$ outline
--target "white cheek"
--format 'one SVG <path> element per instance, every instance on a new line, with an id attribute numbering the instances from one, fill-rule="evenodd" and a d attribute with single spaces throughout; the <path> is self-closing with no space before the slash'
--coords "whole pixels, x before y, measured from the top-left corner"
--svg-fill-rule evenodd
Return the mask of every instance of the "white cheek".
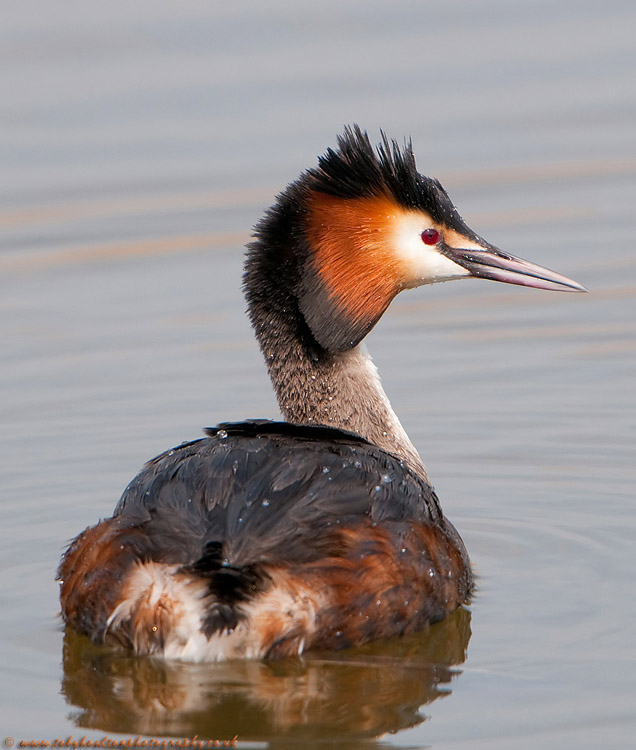
<path id="1" fill-rule="evenodd" d="M 422 225 L 422 218 L 416 215 L 411 217 L 404 217 L 401 221 L 395 235 L 395 248 L 400 259 L 407 270 L 407 274 L 410 281 L 409 286 L 416 286 L 463 278 L 470 275 L 468 271 L 437 251 L 436 246 L 429 246 L 423 243 L 420 234 L 427 227 Z"/>

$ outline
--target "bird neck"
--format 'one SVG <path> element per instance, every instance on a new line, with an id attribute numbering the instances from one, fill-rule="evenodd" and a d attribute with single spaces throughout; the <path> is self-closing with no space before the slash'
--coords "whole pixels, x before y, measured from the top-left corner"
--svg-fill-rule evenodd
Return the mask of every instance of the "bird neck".
<path id="1" fill-rule="evenodd" d="M 294 290 L 294 265 L 285 268 L 285 263 L 267 264 L 267 255 L 259 256 L 253 249 L 247 263 L 244 284 L 249 313 L 284 419 L 292 423 L 326 425 L 355 432 L 376 446 L 401 458 L 424 479 L 428 479 L 423 462 L 399 421 L 382 387 L 376 368 L 362 344 L 346 352 L 329 352 L 317 344 L 302 316 Z"/>

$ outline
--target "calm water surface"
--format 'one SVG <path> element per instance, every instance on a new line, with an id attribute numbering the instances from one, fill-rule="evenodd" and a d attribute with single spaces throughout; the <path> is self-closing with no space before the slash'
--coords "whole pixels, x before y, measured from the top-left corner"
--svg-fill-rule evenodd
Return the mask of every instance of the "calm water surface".
<path id="1" fill-rule="evenodd" d="M 243 746 L 282 748 L 328 740 L 333 747 L 584 748 L 631 746 L 636 728 L 635 573 L 636 487 L 636 10 L 632 2 L 366 2 L 286 3 L 166 1 L 61 6 L 26 0 L 4 9 L 0 35 L 0 257 L 1 425 L 1 740 L 150 736 L 238 738 Z M 493 243 L 555 269 L 590 287 L 590 295 L 553 294 L 481 282 L 444 285 L 403 294 L 367 341 L 396 409 L 424 457 L 445 509 L 463 535 L 479 575 L 479 590 L 471 607 L 416 638 L 282 664 L 184 665 L 134 659 L 95 648 L 59 626 L 55 570 L 64 544 L 87 525 L 110 514 L 123 488 L 146 459 L 221 420 L 277 415 L 276 405 L 247 322 L 240 290 L 242 244 L 273 195 L 334 142 L 344 123 L 357 121 L 373 132 L 412 137 L 421 170 L 441 178 L 470 224 Z"/>

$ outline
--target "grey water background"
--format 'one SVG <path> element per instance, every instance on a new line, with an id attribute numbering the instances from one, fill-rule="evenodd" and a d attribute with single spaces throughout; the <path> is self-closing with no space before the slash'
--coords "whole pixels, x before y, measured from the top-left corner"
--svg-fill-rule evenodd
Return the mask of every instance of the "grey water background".
<path id="1" fill-rule="evenodd" d="M 0 29 L 0 425 L 0 604 L 0 736 L 19 739 L 238 735 L 244 747 L 310 746 L 329 737 L 331 747 L 582 748 L 632 747 L 636 727 L 636 542 L 636 6 L 627 0 L 383 2 L 170 2 L 48 3 L 27 0 L 3 5 Z M 291 665 L 163 665 L 105 654 L 61 633 L 54 573 L 64 544 L 87 525 L 110 514 L 122 490 L 146 459 L 221 420 L 278 416 L 277 408 L 244 313 L 240 287 L 243 245 L 264 208 L 353 121 L 378 138 L 380 127 L 396 138 L 412 136 L 420 170 L 441 178 L 470 225 L 496 245 L 577 279 L 591 290 L 588 295 L 557 294 L 475 281 L 419 289 L 400 296 L 367 341 L 398 415 L 424 457 L 447 514 L 462 532 L 479 576 L 479 589 L 468 613 L 410 642 Z"/>

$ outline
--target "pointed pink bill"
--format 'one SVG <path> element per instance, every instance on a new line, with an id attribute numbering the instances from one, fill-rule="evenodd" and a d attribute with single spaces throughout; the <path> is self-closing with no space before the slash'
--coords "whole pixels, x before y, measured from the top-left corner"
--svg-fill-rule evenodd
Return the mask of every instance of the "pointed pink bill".
<path id="1" fill-rule="evenodd" d="M 482 251 L 474 248 L 466 249 L 445 246 L 443 253 L 454 262 L 468 270 L 472 276 L 513 284 L 526 286 L 544 290 L 575 292 L 586 292 L 587 289 L 575 281 L 546 268 L 522 259 L 507 254 L 495 247 L 490 245 Z"/>

